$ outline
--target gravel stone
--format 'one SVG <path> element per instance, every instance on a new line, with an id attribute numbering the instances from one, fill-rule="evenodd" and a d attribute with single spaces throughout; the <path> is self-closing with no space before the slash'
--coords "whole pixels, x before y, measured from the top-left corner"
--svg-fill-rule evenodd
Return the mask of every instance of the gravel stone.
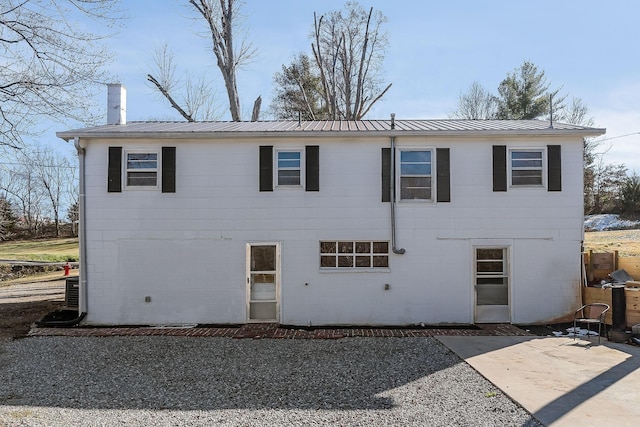
<path id="1" fill-rule="evenodd" d="M 541 426 L 534 418 L 434 338 L 348 338 L 337 340 L 277 340 L 171 337 L 103 337 L 99 338 L 34 337 L 0 343 L 0 426 L 280 426 L 424 426 L 428 425 L 469 426 Z"/>

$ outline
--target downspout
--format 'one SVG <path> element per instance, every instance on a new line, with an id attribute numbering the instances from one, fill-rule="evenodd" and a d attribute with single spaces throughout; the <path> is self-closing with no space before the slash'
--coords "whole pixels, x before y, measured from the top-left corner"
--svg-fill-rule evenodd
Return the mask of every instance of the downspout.
<path id="1" fill-rule="evenodd" d="M 86 226 L 85 173 L 85 149 L 81 147 L 79 137 L 74 137 L 74 145 L 77 151 L 79 160 L 79 224 L 78 228 L 79 238 L 80 261 L 79 268 L 79 313 L 81 313 L 79 319 L 82 320 L 88 311 L 87 284 L 87 268 L 86 245 Z"/>
<path id="2" fill-rule="evenodd" d="M 395 191 L 395 180 L 396 182 L 395 173 L 395 136 L 390 136 L 391 166 L 391 184 L 390 199 L 391 229 L 392 249 L 392 253 L 401 255 L 406 252 L 404 248 L 396 248 L 396 227 L 395 206 L 396 202 Z M 395 114 L 391 113 L 391 130 L 395 130 Z"/>

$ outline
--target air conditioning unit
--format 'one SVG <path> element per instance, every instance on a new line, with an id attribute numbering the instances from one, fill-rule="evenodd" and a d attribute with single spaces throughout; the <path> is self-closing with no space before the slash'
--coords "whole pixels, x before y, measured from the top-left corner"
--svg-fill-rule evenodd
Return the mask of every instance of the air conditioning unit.
<path id="1" fill-rule="evenodd" d="M 65 303 L 68 308 L 78 308 L 79 304 L 79 277 L 66 277 L 65 299 Z"/>

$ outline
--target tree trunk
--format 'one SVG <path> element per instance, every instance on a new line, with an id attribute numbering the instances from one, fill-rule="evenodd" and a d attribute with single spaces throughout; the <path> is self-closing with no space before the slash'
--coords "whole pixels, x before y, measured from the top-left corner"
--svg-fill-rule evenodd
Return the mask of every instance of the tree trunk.
<path id="1" fill-rule="evenodd" d="M 259 120 L 260 110 L 262 101 L 261 96 L 258 96 L 254 103 L 251 121 L 254 122 Z"/>
<path id="2" fill-rule="evenodd" d="M 212 44 L 212 48 L 217 60 L 217 65 L 221 72 L 227 93 L 229 102 L 229 110 L 233 121 L 241 121 L 240 100 L 239 100 L 236 77 L 236 67 L 241 58 L 236 58 L 233 46 L 233 14 L 234 0 L 219 0 L 220 12 L 218 17 L 211 4 L 206 0 L 188 0 L 205 19 L 211 32 Z M 219 27 L 217 20 L 220 20 Z"/>

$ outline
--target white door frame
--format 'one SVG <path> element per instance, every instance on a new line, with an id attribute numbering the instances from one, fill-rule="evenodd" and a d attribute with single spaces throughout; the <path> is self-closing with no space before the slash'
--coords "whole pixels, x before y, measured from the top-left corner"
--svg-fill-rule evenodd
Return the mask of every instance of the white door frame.
<path id="1" fill-rule="evenodd" d="M 246 244 L 246 319 L 247 323 L 279 323 L 280 319 L 280 279 L 281 277 L 280 242 L 250 242 Z M 275 269 L 262 271 L 260 270 L 252 271 L 251 258 L 251 248 L 261 246 L 270 246 L 275 247 Z M 276 298 L 266 300 L 262 299 L 252 299 L 252 287 L 254 279 L 253 274 L 268 275 L 273 275 L 275 289 L 273 291 Z M 260 304 L 265 306 L 270 305 L 274 305 L 274 314 L 273 318 L 251 318 L 252 307 Z"/>
<path id="2" fill-rule="evenodd" d="M 511 257 L 511 245 L 497 242 L 486 244 L 472 244 L 473 256 L 473 297 L 474 323 L 510 323 L 512 317 L 511 313 L 512 307 L 512 290 Z M 507 280 L 507 305 L 478 305 L 477 278 L 477 249 L 502 249 L 504 256 L 503 260 L 505 272 Z"/>

